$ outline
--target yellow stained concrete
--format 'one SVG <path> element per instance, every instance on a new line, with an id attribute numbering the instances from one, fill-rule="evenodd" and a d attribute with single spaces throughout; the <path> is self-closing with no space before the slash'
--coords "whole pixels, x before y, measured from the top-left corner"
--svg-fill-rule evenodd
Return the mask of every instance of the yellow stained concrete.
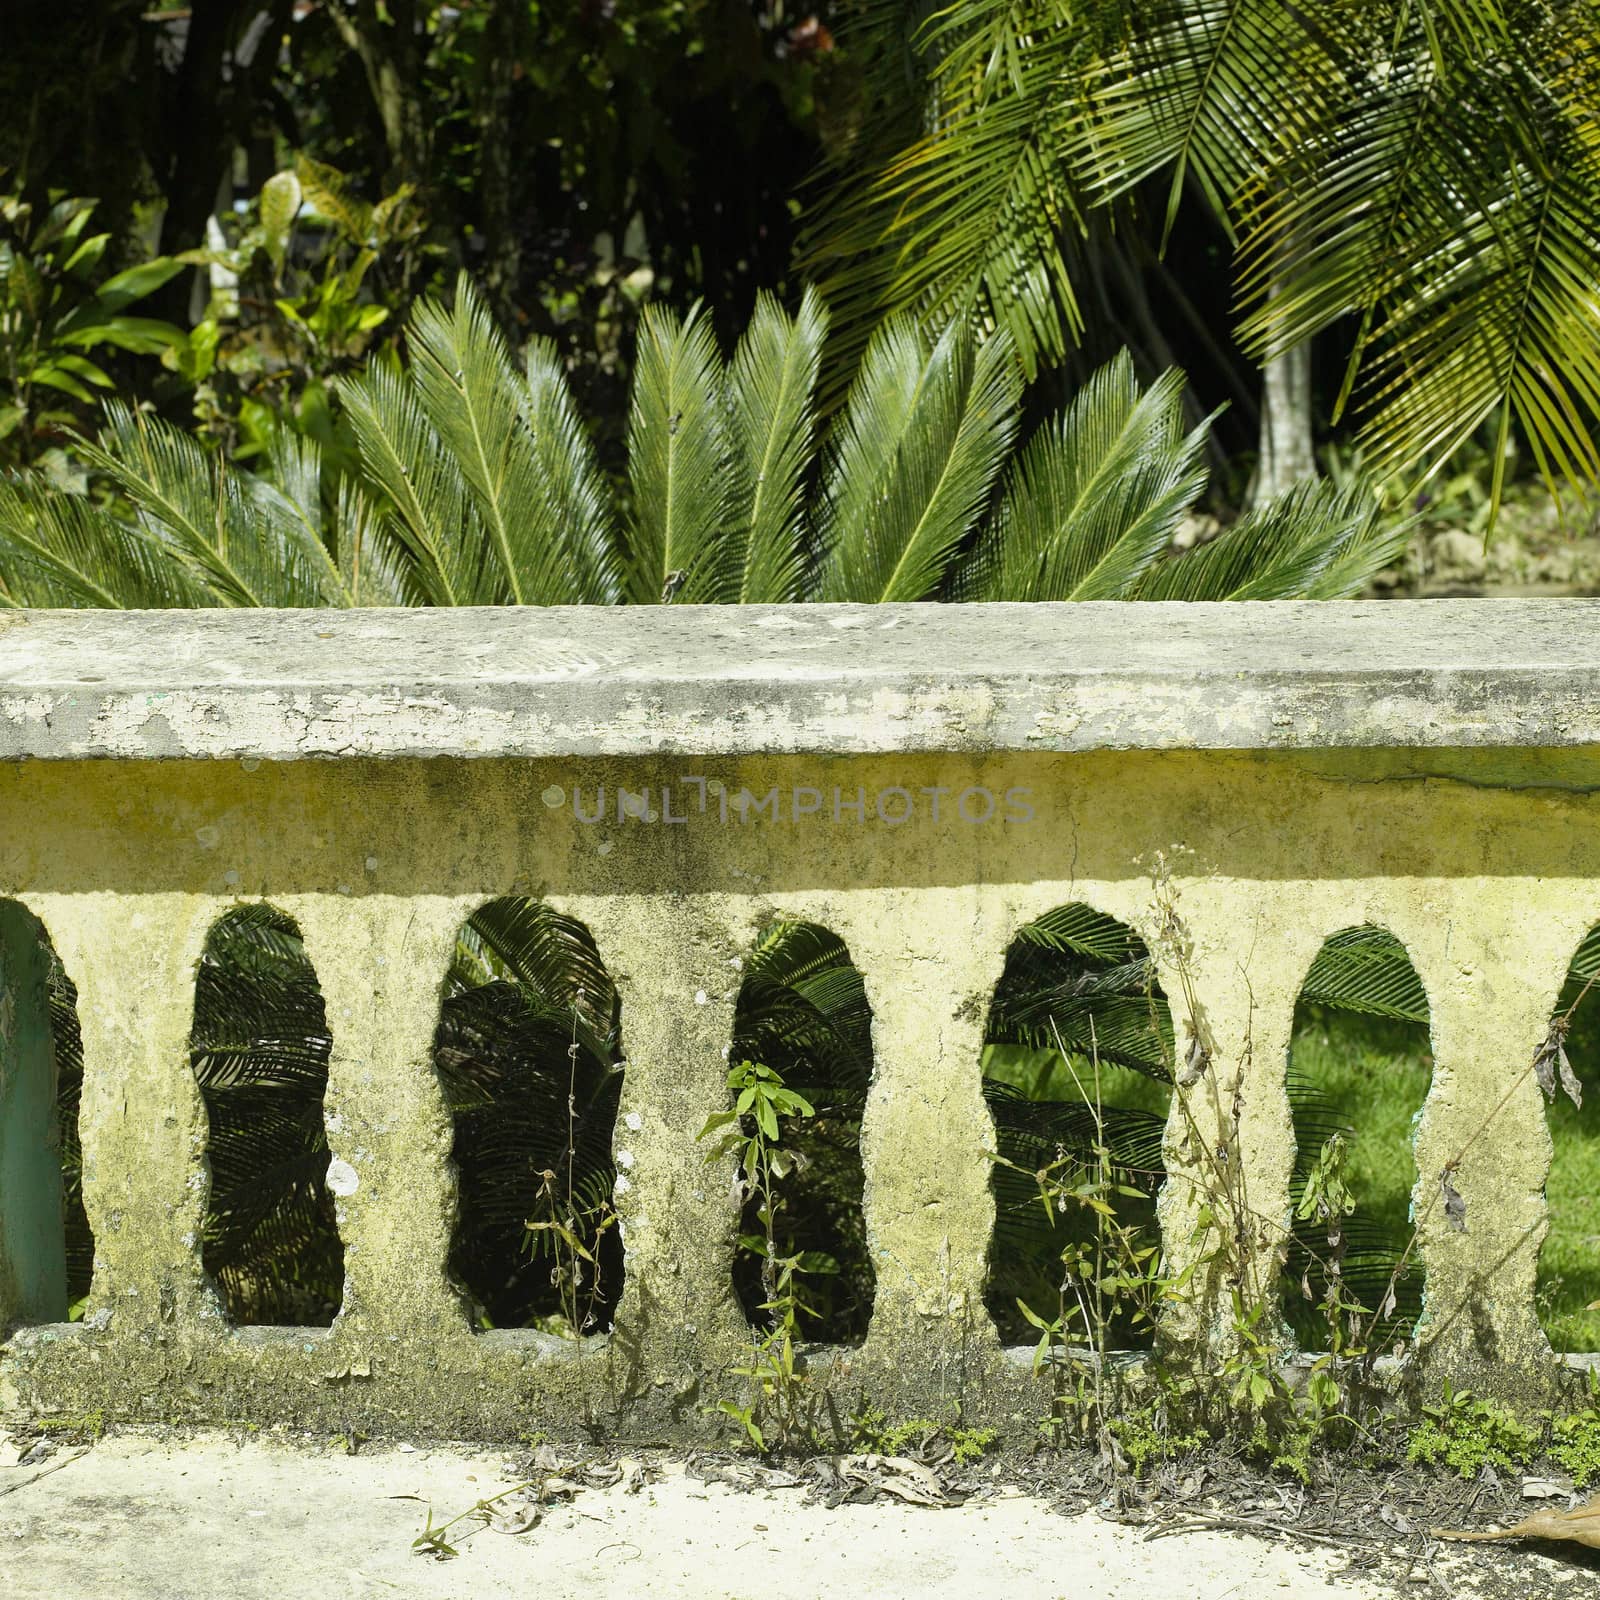
<path id="1" fill-rule="evenodd" d="M 1430 1357 L 1454 1373 L 1536 1393 L 1557 1371 L 1532 1307 L 1550 1145 L 1529 1064 L 1574 949 L 1600 907 L 1600 751 L 1565 753 L 1558 767 L 1500 752 L 1315 756 L 1189 752 L 680 760 L 51 763 L 0 768 L 0 888 L 42 919 L 79 991 L 85 1046 L 85 1198 L 99 1253 L 88 1322 L 23 1332 L 0 1359 L 0 1405 L 164 1418 L 256 1417 L 467 1435 L 602 1425 L 641 1437 L 695 1430 L 745 1348 L 728 1274 L 734 1204 L 694 1136 L 725 1099 L 724 1064 L 742 952 L 769 919 L 805 917 L 839 933 L 863 974 L 874 1013 L 876 1069 L 862 1130 L 867 1230 L 879 1287 L 866 1348 L 836 1356 L 825 1379 L 841 1397 L 922 1413 L 950 1405 L 1023 1428 L 1045 1405 L 1024 1364 L 1003 1360 L 982 1303 L 993 1211 L 978 1058 L 987 1006 L 1015 929 L 1055 905 L 1083 900 L 1131 924 L 1155 951 L 1181 1043 L 1198 1031 L 1211 1061 L 1189 1098 L 1207 1143 L 1226 1138 L 1253 1259 L 1253 1293 L 1269 1292 L 1294 1155 L 1283 1067 L 1297 988 L 1325 937 L 1357 922 L 1383 925 L 1405 943 L 1432 1004 L 1436 1072 L 1417 1138 Z M 488 898 L 534 893 L 588 924 L 620 989 L 627 1074 L 617 1137 L 633 1158 L 619 1203 L 629 1256 L 616 1331 L 579 1348 L 529 1334 L 474 1334 L 444 1274 L 453 1216 L 448 1118 L 427 1057 L 454 929 Z M 333 1039 L 329 1142 L 359 1177 L 339 1211 L 347 1258 L 346 1308 L 330 1331 L 228 1329 L 201 1274 L 197 1237 L 206 1197 L 203 1107 L 186 1060 L 194 968 L 208 929 L 232 904 L 262 898 L 296 918 L 322 985 Z M 1162 1215 L 1171 1262 L 1190 1253 L 1196 1190 L 1216 1167 L 1174 1114 Z M 1226 1283 L 1214 1267 L 1167 1329 L 1203 1362 L 1226 1335 Z M 693 777 L 778 800 L 779 815 L 696 810 Z M 1453 1181 L 1469 1206 L 1466 1232 L 1450 1232 L 1433 1197 L 1442 1165 L 1466 1148 Z M 978 787 L 1000 802 L 990 822 L 963 821 L 952 801 Z M 617 812 L 618 789 L 651 794 L 645 818 Z M 599 785 L 609 799 L 604 823 L 574 818 L 573 790 L 591 813 Z M 834 786 L 868 813 L 831 816 Z M 1491 1139 L 1471 1136 L 1509 1089 Z"/>

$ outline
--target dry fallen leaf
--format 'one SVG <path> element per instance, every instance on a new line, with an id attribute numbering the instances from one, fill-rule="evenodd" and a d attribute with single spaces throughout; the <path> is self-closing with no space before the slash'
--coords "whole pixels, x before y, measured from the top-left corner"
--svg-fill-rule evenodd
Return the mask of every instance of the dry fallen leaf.
<path id="1" fill-rule="evenodd" d="M 494 1507 L 489 1514 L 489 1525 L 494 1531 L 509 1535 L 519 1535 L 532 1529 L 540 1519 L 541 1511 L 537 1503 L 526 1502 L 503 1507 Z"/>
<path id="2" fill-rule="evenodd" d="M 1179 1087 L 1191 1087 L 1203 1076 L 1209 1064 L 1209 1053 L 1197 1033 L 1192 1039 L 1185 1060 L 1185 1068 L 1178 1080 Z"/>
<path id="3" fill-rule="evenodd" d="M 1486 1531 L 1463 1531 L 1434 1528 L 1429 1531 L 1434 1537 L 1459 1541 L 1498 1541 L 1529 1538 L 1551 1541 L 1569 1541 L 1594 1549 L 1600 1549 L 1600 1494 L 1568 1512 L 1540 1511 L 1507 1529 Z"/>
<path id="4" fill-rule="evenodd" d="M 904 1457 L 889 1457 L 867 1454 L 843 1457 L 838 1464 L 841 1477 L 846 1481 L 864 1485 L 909 1503 L 942 1508 L 950 1503 L 937 1475 L 924 1465 Z"/>
<path id="5" fill-rule="evenodd" d="M 1413 1530 L 1413 1524 L 1398 1509 L 1385 1503 L 1379 1510 L 1379 1517 L 1387 1525 L 1400 1534 L 1410 1534 Z"/>
<path id="6" fill-rule="evenodd" d="M 1557 1051 L 1559 1074 L 1561 1087 L 1576 1108 L 1581 1109 L 1582 1103 L 1582 1084 L 1572 1069 L 1564 1047 L 1559 1046 Z"/>
<path id="7" fill-rule="evenodd" d="M 1570 1492 L 1567 1486 L 1553 1480 L 1534 1478 L 1524 1478 L 1521 1493 L 1523 1499 L 1563 1499 Z"/>

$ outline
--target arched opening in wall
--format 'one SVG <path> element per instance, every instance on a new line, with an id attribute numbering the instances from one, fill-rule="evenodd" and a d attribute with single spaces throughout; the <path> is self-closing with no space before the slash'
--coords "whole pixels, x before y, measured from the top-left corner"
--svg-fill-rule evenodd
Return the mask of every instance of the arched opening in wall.
<path id="1" fill-rule="evenodd" d="M 1380 1349 L 1409 1336 L 1421 1311 L 1422 1273 L 1414 1252 L 1407 1259 L 1416 1171 L 1413 1147 L 1415 1126 L 1430 1085 L 1433 1066 L 1426 995 L 1402 943 L 1385 929 L 1369 924 L 1344 929 L 1326 939 L 1304 980 L 1295 1009 L 1287 1081 L 1296 1148 L 1291 1194 L 1293 1218 L 1281 1285 L 1284 1316 L 1302 1349 L 1319 1351 L 1359 1341 Z"/>
<path id="2" fill-rule="evenodd" d="M 613 1139 L 622 1085 L 619 997 L 586 927 L 530 897 L 507 897 L 485 904 L 459 930 L 434 1045 L 434 1063 L 453 1115 L 459 1215 L 450 1253 L 450 1273 L 468 1298 L 475 1327 L 532 1328 L 573 1338 L 609 1330 L 621 1295 L 624 1271 L 622 1240 L 613 1207 L 614 1190 L 627 1180 L 613 1166 Z"/>
<path id="3" fill-rule="evenodd" d="M 1546 1191 L 1548 1230 L 1538 1262 L 1537 1303 L 1540 1320 L 1555 1351 L 1600 1352 L 1600 925 L 1589 931 L 1573 959 L 1552 1018 L 1551 1029 L 1533 1061 L 1533 1070 L 1545 1094 L 1553 1151 Z"/>
<path id="4" fill-rule="evenodd" d="M 1164 1177 L 1163 1140 L 1171 1099 L 1174 1061 L 1172 1020 L 1148 950 L 1131 928 L 1089 906 L 1076 903 L 1054 909 L 1016 934 L 992 1002 L 983 1060 L 983 1092 L 995 1126 L 997 1159 L 993 1169 L 996 1222 L 985 1301 L 1005 1343 L 1035 1343 L 1044 1329 L 1063 1342 L 1109 1349 L 1145 1349 L 1152 1343 L 1156 1305 L 1152 1267 L 1160 1262 L 1155 1200 Z"/>
<path id="5" fill-rule="evenodd" d="M 848 1345 L 865 1340 L 875 1298 L 875 1279 L 865 1233 L 860 1128 L 872 1074 L 871 1013 L 863 980 L 841 938 L 814 923 L 783 921 L 767 929 L 744 960 L 729 1056 L 732 1111 L 718 1131 L 718 1145 L 736 1160 L 743 1199 L 734 1269 L 734 1287 L 747 1317 L 754 1327 L 779 1327 L 792 1316 L 791 1331 L 802 1340 Z"/>
<path id="6" fill-rule="evenodd" d="M 212 1182 L 202 1238 L 203 1266 L 220 1292 L 228 1318 L 236 1325 L 328 1326 L 343 1302 L 344 1257 L 326 1177 L 330 1158 L 323 1113 L 331 1045 L 321 989 L 294 920 L 268 904 L 236 906 L 212 925 L 198 964 L 189 1054 L 208 1117 L 207 1157 Z"/>
<path id="7" fill-rule="evenodd" d="M 92 1279 L 94 1243 L 82 1202 L 82 1161 L 78 1124 L 83 1074 L 83 1055 L 75 990 L 42 924 L 20 903 L 0 900 L 0 1175 L 0 1325 L 81 1320 Z"/>

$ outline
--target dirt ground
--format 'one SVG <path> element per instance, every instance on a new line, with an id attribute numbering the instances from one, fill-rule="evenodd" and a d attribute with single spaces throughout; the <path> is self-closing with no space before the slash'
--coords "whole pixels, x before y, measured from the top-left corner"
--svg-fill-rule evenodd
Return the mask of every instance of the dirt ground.
<path id="1" fill-rule="evenodd" d="M 1433 1516 L 1468 1527 L 1526 1514 L 1522 1484 L 1351 1474 L 1309 1489 L 1253 1475 L 1228 1462 L 1179 1464 L 1161 1483 L 1107 1495 L 1091 1460 L 1059 1455 L 961 1466 L 906 1458 L 828 1457 L 772 1469 L 735 1455 L 622 1453 L 544 1446 L 507 1453 L 477 1447 L 311 1441 L 266 1434 L 125 1429 L 92 1442 L 1 1436 L 0 1594 L 19 1600 L 206 1600 L 229 1595 L 375 1600 L 380 1596 L 629 1600 L 932 1596 L 963 1600 L 1104 1600 L 1135 1595 L 1191 1600 L 1432 1595 L 1528 1600 L 1595 1593 L 1600 1553 L 1442 1544 L 1426 1532 Z"/>
<path id="2" fill-rule="evenodd" d="M 1556 597 L 1600 594 L 1600 520 L 1575 503 L 1558 505 L 1538 483 L 1518 482 L 1511 487 L 1494 528 L 1485 539 L 1488 505 L 1481 484 L 1474 482 L 1468 487 L 1437 486 L 1438 498 L 1423 507 L 1420 522 L 1404 560 L 1380 574 L 1369 593 L 1376 598 L 1493 597 Z"/>

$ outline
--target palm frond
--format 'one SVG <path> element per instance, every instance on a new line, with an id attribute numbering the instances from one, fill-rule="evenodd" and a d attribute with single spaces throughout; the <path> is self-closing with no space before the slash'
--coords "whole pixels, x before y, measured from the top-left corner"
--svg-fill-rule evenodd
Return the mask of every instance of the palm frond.
<path id="1" fill-rule="evenodd" d="M 266 480 L 207 456 L 193 436 L 115 401 L 106 406 L 106 423 L 97 440 L 80 446 L 87 460 L 111 479 L 116 489 L 134 506 L 145 536 L 166 546 L 209 588 L 218 604 L 236 606 L 343 606 L 349 598 L 318 527 L 308 525 L 296 505 Z"/>
<path id="2" fill-rule="evenodd" d="M 1147 600 L 1267 600 L 1292 598 L 1333 599 L 1357 595 L 1379 571 L 1400 559 L 1410 538 L 1411 520 L 1386 513 L 1367 483 L 1358 479 L 1341 486 L 1323 480 L 1305 482 L 1251 512 L 1212 542 L 1154 565 L 1139 587 L 1137 598 Z"/>
<path id="3" fill-rule="evenodd" d="M 1022 453 L 1006 485 L 998 511 L 958 590 L 962 598 L 1023 601 L 1124 598 L 1169 544 L 1177 523 L 1204 486 L 1204 426 L 1186 435 L 1182 427 L 1182 377 L 1172 372 L 1142 391 L 1126 351 L 1090 378 L 1061 419 L 1042 428 Z"/>
<path id="4" fill-rule="evenodd" d="M 684 320 L 651 306 L 640 321 L 628 435 L 629 481 L 633 501 L 626 562 L 627 597 L 635 603 L 656 603 L 666 596 L 686 603 L 715 597 L 716 567 L 722 541 L 733 518 L 732 453 L 724 409 L 721 364 L 709 318 L 698 306 Z"/>
<path id="5" fill-rule="evenodd" d="M 1117 966 L 1148 957 L 1143 943 L 1131 928 L 1111 916 L 1081 902 L 1074 902 L 1051 910 L 1020 928 L 1015 936 L 1017 941 L 1069 953 L 1101 966 Z"/>
<path id="6" fill-rule="evenodd" d="M 208 1113 L 207 1159 L 212 1181 L 201 1251 L 205 1267 L 218 1284 L 233 1322 L 329 1322 L 341 1296 L 342 1249 L 325 1180 L 329 1156 L 323 1112 L 331 1050 L 323 998 L 294 922 L 270 905 L 237 906 L 211 929 L 196 973 L 195 1018 L 190 1041 L 191 1063 Z"/>
<path id="7" fill-rule="evenodd" d="M 1430 1017 L 1425 992 L 1402 943 L 1386 930 L 1369 924 L 1338 931 L 1324 942 L 1302 985 L 1300 1000 L 1366 1015 L 1383 1016 L 1426 1025 Z"/>
<path id="8" fill-rule="evenodd" d="M 537 382 L 531 388 L 519 373 L 487 307 L 464 272 L 458 276 L 453 307 L 448 311 L 431 299 L 419 302 L 410 319 L 411 377 L 440 447 L 456 461 L 471 493 L 488 554 L 509 601 L 516 604 L 559 604 L 588 589 L 573 544 L 588 553 L 596 535 L 592 520 L 580 518 L 575 530 L 565 517 L 585 496 L 583 459 L 571 450 L 559 401 Z M 533 424 L 540 421 L 559 430 L 541 451 Z M 578 474 L 578 483 L 552 481 L 552 472 L 565 465 Z M 542 401 L 546 417 L 535 417 L 535 401 Z"/>
<path id="9" fill-rule="evenodd" d="M 1059 85 L 1048 70 L 1034 72 L 1027 95 L 1012 95 L 947 118 L 869 178 L 852 177 L 813 230 L 805 260 L 840 311 L 841 334 L 833 354 L 843 370 L 854 368 L 872 326 L 887 316 L 913 312 L 935 326 L 954 319 L 1007 333 L 1028 376 L 1063 358 L 1084 329 L 1074 282 L 1082 272 L 1083 206 L 1070 176 L 1053 157 L 1065 111 Z"/>
<path id="10" fill-rule="evenodd" d="M 617 1022 L 616 989 L 586 926 L 529 897 L 505 897 L 488 903 L 475 912 L 461 930 L 445 987 L 447 997 L 497 982 L 513 983 L 529 1008 L 548 1020 L 565 1039 L 575 1027 L 578 1040 L 598 1059 L 609 1059 L 614 1051 Z"/>
<path id="11" fill-rule="evenodd" d="M 1585 490 L 1600 474 L 1594 429 L 1600 418 L 1600 306 L 1592 271 L 1600 241 L 1594 219 L 1600 200 L 1600 147 L 1594 139 L 1600 60 L 1596 7 L 1587 3 L 1552 7 L 1460 6 L 1401 8 L 1382 72 L 1374 69 L 1373 26 L 1354 22 L 1352 39 L 1329 57 L 1327 76 L 1340 85 L 1340 114 L 1325 135 L 1297 157 L 1297 171 L 1267 171 L 1250 210 L 1240 284 L 1251 311 L 1241 330 L 1252 349 L 1270 353 L 1313 336 L 1346 314 L 1360 317 L 1338 404 L 1358 393 L 1365 411 L 1364 436 L 1374 463 L 1388 471 L 1436 470 L 1478 427 L 1492 420 L 1497 431 L 1490 515 L 1499 505 L 1512 424 L 1519 426 L 1554 493 L 1562 480 Z"/>
<path id="12" fill-rule="evenodd" d="M 451 605 L 499 603 L 508 595 L 505 575 L 489 560 L 489 548 L 461 463 L 447 451 L 407 376 L 393 363 L 374 358 L 360 376 L 345 381 L 339 389 L 359 447 L 363 467 L 388 508 L 391 525 L 414 570 L 420 594 L 428 603 Z"/>
<path id="13" fill-rule="evenodd" d="M 121 608 L 204 607 L 215 603 L 206 585 L 167 548 L 86 497 L 62 494 L 38 477 L 27 475 L 0 483 L 0 605 L 60 608 Z"/>
<path id="14" fill-rule="evenodd" d="M 496 1326 L 521 1326 L 560 1308 L 539 1236 L 525 1225 L 551 1207 L 599 1259 L 600 1281 L 595 1320 L 606 1326 L 620 1292 L 623 1266 L 616 1231 L 603 1229 L 613 1185 L 612 1143 L 623 1076 L 607 1041 L 598 1054 L 581 1040 L 569 1054 L 569 1031 L 561 1019 L 509 980 L 452 992 L 445 1000 L 435 1041 L 434 1061 L 453 1111 L 460 1217 L 450 1256 L 450 1272 Z"/>
<path id="15" fill-rule="evenodd" d="M 1165 1081 L 1171 1077 L 1174 1043 L 1170 1013 L 1147 948 L 1131 929 L 1088 906 L 1073 904 L 1057 908 L 1018 932 L 992 1002 L 986 1034 L 987 1042 L 1023 1044 L 1035 1049 L 1061 1049 L 1085 1059 L 1094 1057 Z"/>
<path id="16" fill-rule="evenodd" d="M 873 342 L 834 437 L 819 531 L 824 554 L 815 599 L 867 602 L 920 600 L 939 586 L 958 547 L 981 512 L 1015 432 L 1021 379 L 1007 340 L 999 335 L 977 349 L 968 330 L 952 323 L 930 350 L 909 318 L 889 322 Z"/>
<path id="17" fill-rule="evenodd" d="M 1156 0 L 1126 8 L 1130 24 L 1120 48 L 1106 53 L 1088 73 L 1089 103 L 1063 146 L 1064 156 L 1090 192 L 1105 200 L 1124 194 L 1154 174 L 1171 169 L 1162 238 L 1169 237 L 1186 182 L 1193 181 L 1205 196 L 1214 215 L 1228 227 L 1244 189 L 1265 166 L 1313 136 L 1329 120 L 1329 84 L 1319 68 L 1325 53 L 1317 36 L 1313 8 L 1282 5 L 1279 0 Z"/>
<path id="18" fill-rule="evenodd" d="M 735 603 L 782 602 L 799 599 L 804 569 L 805 543 L 803 522 L 805 477 L 811 464 L 816 423 L 814 396 L 828 319 L 815 290 L 808 288 L 792 320 L 768 294 L 759 297 L 750 326 L 737 348 L 728 374 L 728 403 L 738 485 L 725 555 L 718 561 L 718 598 Z"/>
<path id="19" fill-rule="evenodd" d="M 541 490 L 548 503 L 548 517 L 563 538 L 569 562 L 569 585 L 560 603 L 612 604 L 623 597 L 614 510 L 609 489 L 603 480 L 593 446 L 578 415 L 563 366 L 552 343 L 536 339 L 525 350 L 526 373 L 525 420 L 531 432 Z"/>
<path id="20" fill-rule="evenodd" d="M 828 929 L 810 923 L 779 923 L 766 932 L 746 958 L 736 1013 L 733 1055 L 775 1067 L 792 1086 L 814 1089 L 838 1111 L 860 1117 L 872 1069 L 871 1015 L 864 984 L 842 941 Z"/>

